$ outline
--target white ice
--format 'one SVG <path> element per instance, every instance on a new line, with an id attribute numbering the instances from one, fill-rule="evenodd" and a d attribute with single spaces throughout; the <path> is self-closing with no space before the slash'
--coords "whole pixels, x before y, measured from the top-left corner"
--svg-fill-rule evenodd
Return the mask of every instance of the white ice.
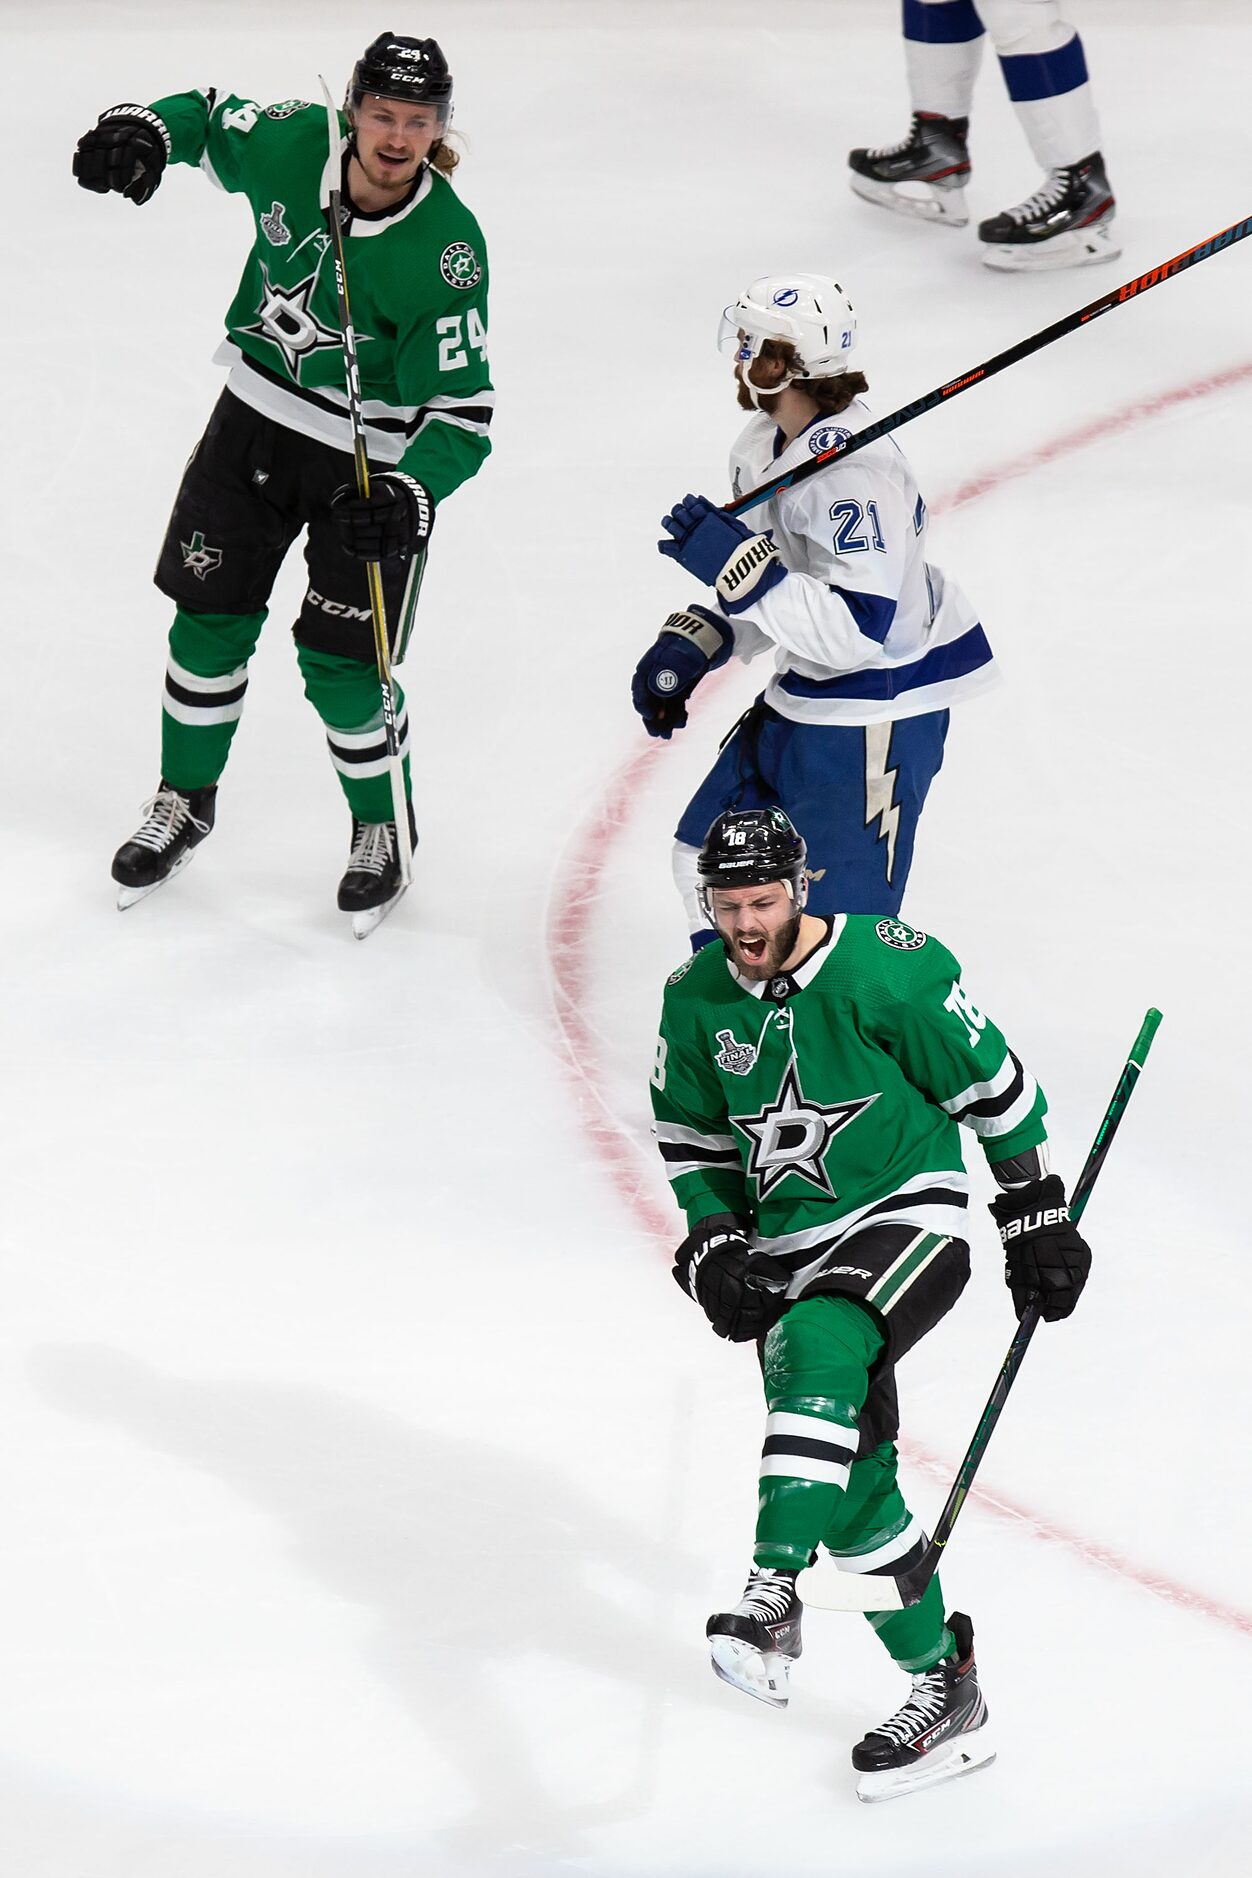
<path id="1" fill-rule="evenodd" d="M 666 856 L 673 819 L 762 672 L 710 685 L 684 738 L 649 747 L 628 706 L 629 671 L 667 611 L 694 590 L 654 549 L 659 514 L 689 488 L 718 494 L 736 415 L 712 338 L 719 309 L 749 277 L 791 265 L 838 272 L 859 306 L 873 402 L 884 413 L 1250 212 L 1246 120 L 1252 25 L 1240 0 L 1077 0 L 1126 247 L 1111 269 L 997 279 L 965 235 L 891 218 L 849 195 L 845 151 L 900 135 L 906 118 L 896 6 L 851 0 L 434 3 L 389 16 L 372 3 L 5 3 L 4 572 L 4 1360 L 0 1375 L 0 1842 L 16 1878 L 337 1878 L 837 1874 L 1214 1874 L 1247 1870 L 1249 1637 L 1246 886 L 1251 243 L 1220 255 L 909 428 L 903 439 L 935 511 L 931 548 L 981 606 L 1007 683 L 959 713 L 924 822 L 905 912 L 946 940 L 1050 1093 L 1059 1163 L 1072 1179 L 1146 1006 L 1166 1020 L 1087 1217 L 1097 1272 L 1077 1317 L 1037 1339 L 948 1555 L 947 1598 L 973 1615 L 1000 1760 L 979 1777 L 881 1809 L 854 1802 L 848 1746 L 899 1701 L 903 1683 L 861 1621 L 814 1614 L 785 1715 L 735 1696 L 707 1668 L 703 1618 L 737 1592 L 749 1559 L 761 1410 L 751 1357 L 716 1342 L 666 1272 L 679 1222 L 646 1143 L 646 1080 L 662 976 L 686 951 Z M 283 573 L 210 843 L 170 889 L 119 917 L 107 862 L 155 784 L 166 603 L 148 582 L 176 481 L 219 387 L 209 360 L 248 239 L 245 209 L 179 170 L 144 211 L 73 188 L 69 152 L 105 105 L 210 84 L 265 99 L 315 95 L 384 26 L 438 35 L 455 67 L 466 195 L 489 236 L 499 411 L 495 456 L 441 514 L 408 681 L 422 840 L 415 892 L 364 947 L 332 905 L 349 823 L 289 646 L 302 564 Z M 973 1206 L 977 1275 L 961 1307 L 902 1371 L 908 1484 L 923 1516 L 937 1510 L 1012 1329 L 995 1242 Z M 975 112 L 975 216 L 1022 198 L 1038 181 L 989 57 Z M 1042 460 L 1031 453 L 1154 399 L 1166 402 Z"/>

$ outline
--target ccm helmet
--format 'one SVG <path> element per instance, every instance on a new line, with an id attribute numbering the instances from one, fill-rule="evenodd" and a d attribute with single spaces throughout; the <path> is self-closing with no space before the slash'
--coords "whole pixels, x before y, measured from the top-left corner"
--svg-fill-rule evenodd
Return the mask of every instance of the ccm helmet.
<path id="1" fill-rule="evenodd" d="M 707 832 L 699 854 L 697 868 L 699 901 L 710 925 L 715 925 L 711 903 L 711 890 L 760 885 L 780 881 L 785 882 L 797 912 L 803 909 L 807 895 L 806 845 L 787 815 L 779 808 L 729 811 L 718 816 Z"/>
<path id="2" fill-rule="evenodd" d="M 437 108 L 441 124 L 447 125 L 452 115 L 453 82 L 446 60 L 436 40 L 405 37 L 388 32 L 375 39 L 354 66 L 344 107 L 350 113 L 356 110 L 366 94 L 397 100 L 434 104 Z"/>
<path id="3" fill-rule="evenodd" d="M 810 273 L 756 279 L 723 313 L 718 334 L 719 349 L 746 367 L 758 356 L 765 340 L 785 341 L 795 349 L 796 368 L 790 377 L 819 379 L 846 373 L 856 341 L 857 317 L 843 287 L 832 279 Z"/>

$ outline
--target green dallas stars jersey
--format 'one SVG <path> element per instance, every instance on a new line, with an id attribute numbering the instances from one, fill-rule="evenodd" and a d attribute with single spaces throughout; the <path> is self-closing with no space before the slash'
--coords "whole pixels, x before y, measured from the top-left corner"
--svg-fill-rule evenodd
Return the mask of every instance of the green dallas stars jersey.
<path id="1" fill-rule="evenodd" d="M 671 975 L 667 985 L 652 1088 L 656 1138 L 676 1195 L 691 1226 L 710 1214 L 731 1210 L 754 1221 L 757 1246 L 790 1264 L 795 1288 L 824 1250 L 854 1227 L 881 1219 L 963 1239 L 968 1191 L 957 1122 L 977 1133 L 990 1162 L 1004 1161 L 1044 1142 L 1046 1102 L 1037 1084 L 961 986 L 958 962 L 939 942 L 897 919 L 839 915 L 825 941 L 795 972 L 759 985 L 738 977 L 720 945 L 709 945 Z"/>
<path id="2" fill-rule="evenodd" d="M 329 232 L 320 204 L 329 151 L 326 109 L 294 100 L 268 106 L 211 91 L 167 96 L 151 106 L 167 132 L 171 162 L 199 165 L 221 189 L 247 196 L 255 224 L 255 240 L 227 318 L 228 337 L 216 359 L 231 366 L 229 389 L 246 403 L 289 428 L 348 452 L 352 449 Z M 370 463 L 402 466 L 441 500 L 475 472 L 490 449 L 487 434 L 493 400 L 486 363 L 487 258 L 478 224 L 443 177 L 427 168 L 413 197 L 400 210 L 352 217 L 345 226 L 348 287 L 356 338 Z"/>

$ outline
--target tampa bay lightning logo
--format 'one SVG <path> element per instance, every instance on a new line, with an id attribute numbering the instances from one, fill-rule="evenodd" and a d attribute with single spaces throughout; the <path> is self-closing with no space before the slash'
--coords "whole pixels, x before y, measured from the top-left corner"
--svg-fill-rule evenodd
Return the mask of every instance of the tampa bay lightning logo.
<path id="1" fill-rule="evenodd" d="M 846 427 L 834 425 L 822 425 L 808 433 L 809 448 L 814 455 L 818 455 L 839 445 L 849 438 L 853 434 Z"/>
<path id="2" fill-rule="evenodd" d="M 774 292 L 772 303 L 779 307 L 788 307 L 796 304 L 799 297 L 798 289 L 787 287 Z"/>

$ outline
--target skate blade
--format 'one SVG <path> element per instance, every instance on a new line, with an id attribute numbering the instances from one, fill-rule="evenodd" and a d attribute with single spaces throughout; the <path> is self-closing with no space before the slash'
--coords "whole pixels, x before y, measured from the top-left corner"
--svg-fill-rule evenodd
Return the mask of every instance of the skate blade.
<path id="1" fill-rule="evenodd" d="M 715 1635 L 710 1639 L 712 1667 L 719 1678 L 735 1688 L 775 1708 L 785 1708 L 788 1702 L 789 1659 L 776 1652 L 762 1652 L 736 1638 Z"/>
<path id="2" fill-rule="evenodd" d="M 1038 272 L 1097 264 L 1119 258 L 1121 250 L 1108 225 L 1097 225 L 1090 229 L 1072 232 L 1035 244 L 986 244 L 982 256 L 984 265 L 1000 271 Z"/>
<path id="3" fill-rule="evenodd" d="M 163 878 L 143 887 L 133 888 L 119 885 L 116 904 L 118 911 L 125 911 L 165 885 L 186 867 L 195 851 L 192 847 L 186 851 Z"/>
<path id="4" fill-rule="evenodd" d="M 936 1750 L 916 1766 L 860 1775 L 856 1790 L 858 1800 L 871 1804 L 889 1800 L 965 1776 L 993 1763 L 997 1753 L 983 1728 Z"/>
<path id="5" fill-rule="evenodd" d="M 966 226 L 969 221 L 964 188 L 942 189 L 924 182 L 882 183 L 852 171 L 849 178 L 852 191 L 862 199 L 912 218 L 944 223 L 954 228 Z"/>
<path id="6" fill-rule="evenodd" d="M 390 899 L 376 907 L 363 910 L 352 915 L 352 928 L 354 940 L 362 940 L 370 936 L 387 917 L 396 906 L 407 890 L 406 886 L 402 886 Z"/>

